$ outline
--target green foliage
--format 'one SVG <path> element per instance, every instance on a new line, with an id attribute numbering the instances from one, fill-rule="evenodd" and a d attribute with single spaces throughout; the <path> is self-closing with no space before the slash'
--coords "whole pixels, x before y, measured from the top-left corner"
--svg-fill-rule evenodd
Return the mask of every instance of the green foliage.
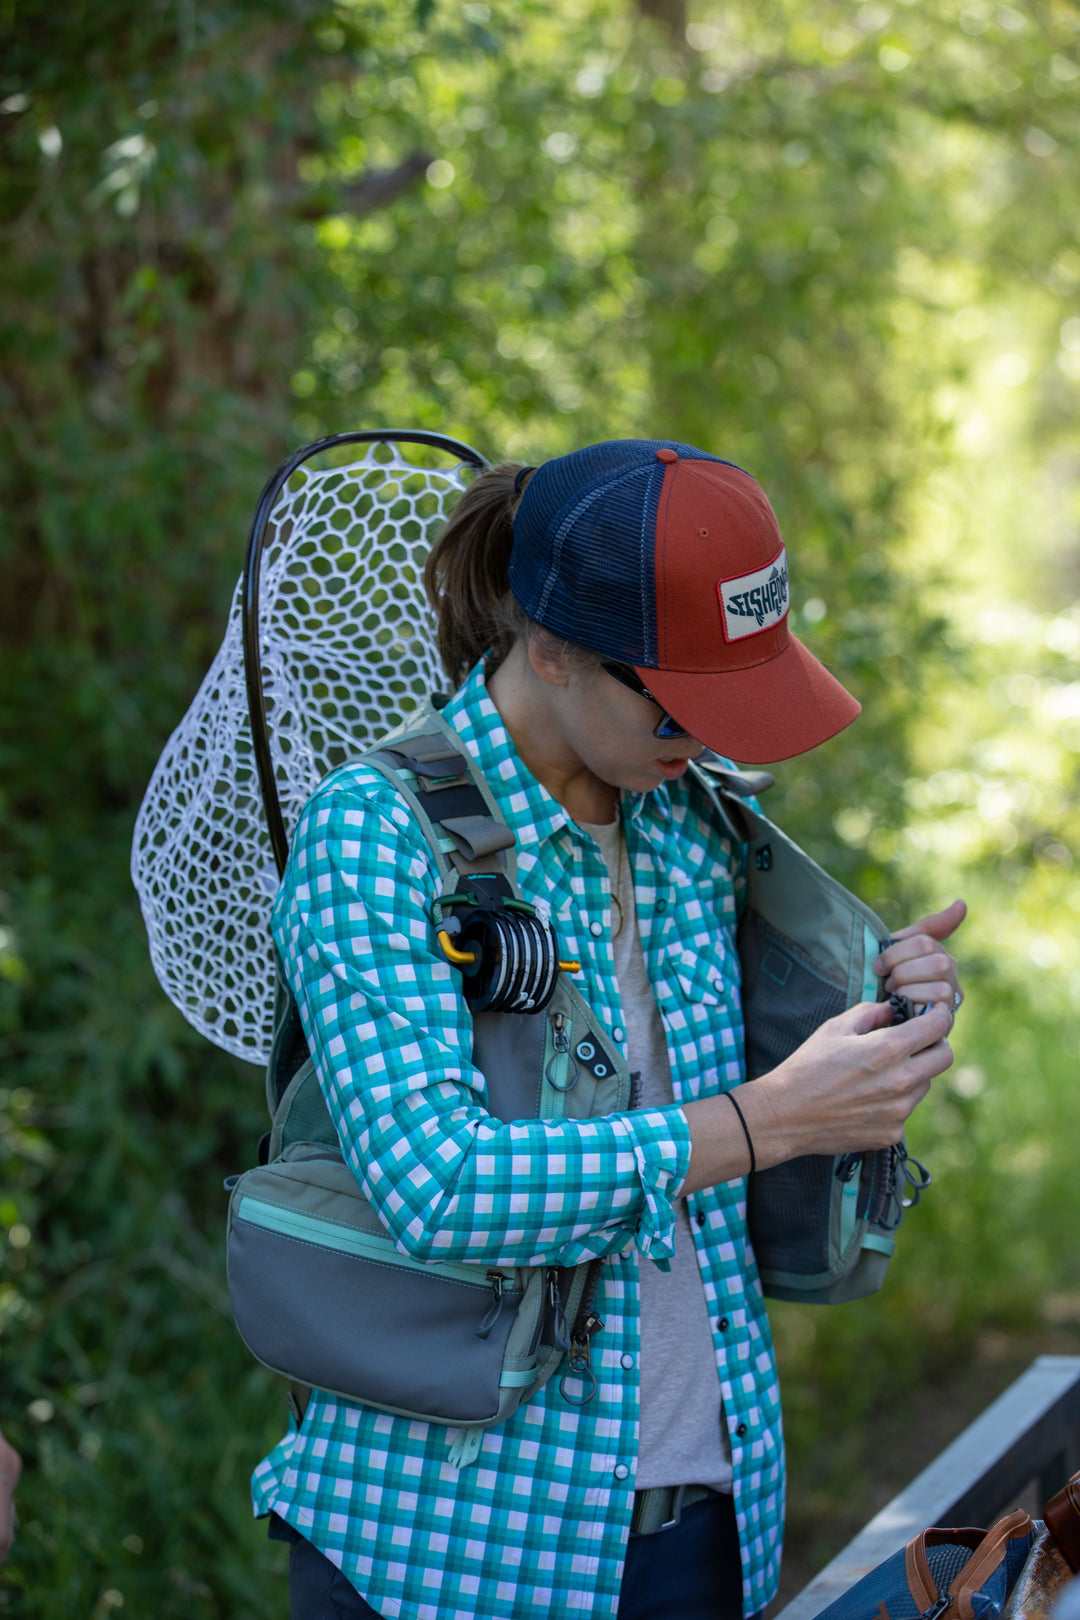
<path id="1" fill-rule="evenodd" d="M 1080 370 L 1076 248 L 1078 17 L 1065 3 L 743 3 L 684 12 L 677 0 L 390 6 L 355 0 L 222 0 L 172 7 L 10 4 L 0 10 L 0 821 L 4 827 L 0 905 L 0 1338 L 6 1375 L 0 1421 L 27 1458 L 18 1546 L 0 1588 L 0 1612 L 260 1616 L 283 1604 L 282 1556 L 247 1519 L 246 1473 L 280 1431 L 281 1392 L 243 1352 L 227 1317 L 220 1246 L 223 1176 L 247 1163 L 262 1126 L 259 1080 L 190 1034 L 154 986 L 125 865 L 132 820 L 155 757 L 211 660 L 258 488 L 288 447 L 319 432 L 385 423 L 434 427 L 532 462 L 597 437 L 660 433 L 691 440 L 749 466 L 773 496 L 791 549 L 798 629 L 865 702 L 861 722 L 814 756 L 783 765 L 771 810 L 894 923 L 969 888 L 974 971 L 953 1074 L 912 1130 L 937 1176 L 881 1298 L 827 1314 L 777 1312 L 796 1471 L 794 1523 L 805 1539 L 864 1490 L 859 1436 L 882 1399 L 964 1379 L 994 1343 L 1076 1346 L 1075 1071 L 1080 980 L 1076 941 L 1077 616 L 1075 399 Z"/>

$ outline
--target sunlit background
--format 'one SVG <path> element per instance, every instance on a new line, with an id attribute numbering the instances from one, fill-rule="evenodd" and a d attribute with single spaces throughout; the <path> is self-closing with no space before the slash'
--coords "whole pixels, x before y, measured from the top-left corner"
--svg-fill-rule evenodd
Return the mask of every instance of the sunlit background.
<path id="1" fill-rule="evenodd" d="M 936 1181 L 906 1223 L 885 1292 L 854 1307 L 776 1310 L 792 1461 L 788 1588 L 800 1582 L 1036 1353 L 1080 1350 L 1077 775 L 1080 758 L 1080 12 L 1072 1 L 564 0 L 373 5 L 347 0 L 106 0 L 61 6 L 15 0 L 0 17 L 0 688 L 3 774 L 0 921 L 0 1423 L 27 1458 L 17 1548 L 0 1582 L 0 1613 L 259 1620 L 285 1606 L 282 1555 L 248 1519 L 246 1474 L 284 1423 L 283 1391 L 239 1346 L 224 1298 L 221 1177 L 249 1164 L 263 1126 L 260 1078 L 192 1034 L 155 986 L 126 866 L 133 817 L 153 763 L 217 646 L 258 488 L 286 450 L 327 430 L 429 426 L 529 462 L 602 437 L 682 438 L 747 466 L 772 495 L 790 548 L 796 627 L 865 703 L 860 723 L 814 755 L 782 765 L 766 808 L 895 925 L 964 893 L 973 912 L 957 942 L 971 989 L 954 1037 L 958 1063 L 914 1121 L 910 1140 Z"/>

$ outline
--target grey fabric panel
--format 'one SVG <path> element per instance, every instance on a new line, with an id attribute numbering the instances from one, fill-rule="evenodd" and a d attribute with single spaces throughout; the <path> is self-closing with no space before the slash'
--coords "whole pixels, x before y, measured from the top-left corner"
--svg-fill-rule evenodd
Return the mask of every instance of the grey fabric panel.
<path id="1" fill-rule="evenodd" d="M 232 1193 L 234 1208 L 242 1196 L 247 1195 L 311 1216 L 334 1221 L 388 1238 L 389 1234 L 373 1208 L 363 1196 L 357 1181 L 338 1153 L 331 1158 L 314 1160 L 309 1157 L 284 1158 L 247 1172 Z"/>
<path id="2" fill-rule="evenodd" d="M 765 1291 L 768 1298 L 826 1305 L 843 1303 L 868 1296 L 882 1288 L 889 1260 L 887 1255 L 871 1250 L 862 1250 L 851 1270 L 819 1289 L 810 1288 L 813 1279 L 786 1276 L 780 1272 L 771 1278 Z"/>
<path id="3" fill-rule="evenodd" d="M 799 945 L 815 963 L 842 979 L 851 1003 L 861 998 L 864 975 L 864 928 L 868 929 L 880 945 L 888 941 L 888 930 L 870 909 L 838 883 L 763 815 L 730 791 L 718 791 L 710 770 L 693 770 L 712 800 L 715 812 L 747 847 L 748 906 L 768 919 L 781 933 Z"/>
<path id="4" fill-rule="evenodd" d="M 270 1148 L 271 1160 L 292 1142 L 323 1143 L 337 1148 L 338 1138 L 312 1061 L 310 1057 L 293 1078 L 275 1115 Z"/>
<path id="5" fill-rule="evenodd" d="M 473 1062 L 487 1080 L 487 1107 L 489 1112 L 504 1122 L 537 1118 L 543 1070 L 546 1020 L 543 1014 L 515 1014 L 479 1013 L 474 1016 Z"/>
<path id="6" fill-rule="evenodd" d="M 505 824 L 488 817 L 469 815 L 441 819 L 441 824 L 454 840 L 462 854 L 470 861 L 478 861 L 501 850 L 513 847 L 515 840 L 513 834 Z"/>
<path id="7" fill-rule="evenodd" d="M 476 1330 L 493 1299 L 490 1290 L 414 1273 L 344 1255 L 234 1219 L 229 1238 L 229 1284 L 236 1324 L 248 1348 L 265 1364 L 304 1383 L 376 1405 L 448 1423 L 481 1423 L 496 1418 L 500 1407 L 499 1380 L 505 1346 L 519 1301 L 510 1297 L 486 1340 L 476 1337 Z"/>
<path id="8" fill-rule="evenodd" d="M 552 1000 L 543 1014 L 511 1014 L 481 1013 L 474 1016 L 473 1061 L 487 1079 L 488 1111 L 504 1122 L 536 1118 L 541 1111 L 544 1066 L 550 1049 L 549 1034 L 551 1016 L 562 1011 L 569 1017 L 572 1047 L 588 1036 L 608 1059 L 609 1075 L 599 1080 L 581 1065 L 577 1083 L 563 1095 L 561 1113 L 569 1119 L 597 1118 L 625 1110 L 629 1105 L 630 1080 L 623 1057 L 592 1016 L 580 994 L 566 975 L 560 975 Z"/>
<path id="9" fill-rule="evenodd" d="M 630 1106 L 630 1075 L 624 1057 L 595 1018 L 569 976 L 561 974 L 549 1010 L 566 1010 L 570 1017 L 573 1031 L 570 1046 L 575 1047 L 587 1036 L 607 1058 L 610 1072 L 606 1078 L 598 1079 L 583 1068 L 578 1083 L 565 1096 L 564 1113 L 569 1118 L 597 1118 L 624 1111 Z"/>
<path id="10" fill-rule="evenodd" d="M 739 924 L 738 949 L 743 975 L 743 1008 L 745 1017 L 747 1076 L 751 1080 L 779 1065 L 828 1018 L 842 1012 L 847 1004 L 846 985 L 821 971 L 801 948 L 785 938 L 750 909 Z M 836 1160 L 831 1156 L 807 1155 L 756 1173 L 748 1182 L 748 1223 L 752 1245 L 768 1282 L 774 1272 L 812 1279 L 828 1272 L 838 1259 L 831 1245 Z"/>
<path id="11" fill-rule="evenodd" d="M 874 914 L 818 866 L 783 833 L 745 804 L 741 808 L 749 830 L 747 873 L 749 908 L 764 916 L 783 935 L 798 945 L 811 960 L 844 983 L 850 1003 L 860 1000 L 864 974 L 864 925 L 870 928 L 879 943 L 888 942 L 888 930 Z M 766 863 L 758 859 L 767 850 Z"/>

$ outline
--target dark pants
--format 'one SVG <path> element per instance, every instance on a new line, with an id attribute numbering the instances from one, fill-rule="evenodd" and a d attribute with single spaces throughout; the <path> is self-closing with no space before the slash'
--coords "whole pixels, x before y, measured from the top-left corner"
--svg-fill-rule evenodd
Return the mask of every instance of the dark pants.
<path id="1" fill-rule="evenodd" d="M 685 1510 L 678 1525 L 651 1535 L 630 1537 L 617 1620 L 742 1620 L 740 1554 L 731 1496 L 704 1499 Z M 290 1541 L 290 1620 L 379 1620 L 376 1611 L 359 1595 L 337 1568 L 288 1524 L 271 1515 L 270 1538 Z"/>

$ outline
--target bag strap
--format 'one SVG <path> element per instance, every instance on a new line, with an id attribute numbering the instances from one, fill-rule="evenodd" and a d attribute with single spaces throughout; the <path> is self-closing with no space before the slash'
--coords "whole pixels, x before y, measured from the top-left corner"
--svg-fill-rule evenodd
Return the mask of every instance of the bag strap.
<path id="1" fill-rule="evenodd" d="M 517 898 L 514 835 L 505 823 L 479 769 L 459 736 L 430 704 L 421 709 L 413 720 L 361 757 L 361 762 L 379 771 L 408 802 L 433 853 L 444 881 L 456 873 L 472 876 L 488 874 L 505 877 L 510 897 Z M 415 787 L 403 778 L 403 771 L 415 777 Z"/>
<path id="2" fill-rule="evenodd" d="M 974 1620 L 973 1595 L 981 1589 L 1003 1561 L 1011 1541 L 1033 1535 L 1034 1523 L 1026 1511 L 1017 1509 L 999 1521 L 988 1531 L 971 1528 L 949 1529 L 928 1528 L 909 1543 L 905 1551 L 905 1570 L 912 1595 L 922 1608 L 920 1620 L 951 1607 L 958 1620 Z M 929 1546 L 952 1544 L 970 1547 L 972 1556 L 953 1579 L 947 1592 L 940 1591 L 930 1569 L 927 1554 Z"/>
<path id="3" fill-rule="evenodd" d="M 716 816 L 735 841 L 747 847 L 748 907 L 814 958 L 824 928 L 837 933 L 836 967 L 845 973 L 848 1002 L 880 999 L 880 983 L 868 967 L 889 941 L 889 930 L 870 908 L 823 869 L 805 851 L 748 800 L 772 780 L 767 773 L 736 773 L 703 755 L 704 763 L 690 762 L 690 773 L 703 789 Z"/>

